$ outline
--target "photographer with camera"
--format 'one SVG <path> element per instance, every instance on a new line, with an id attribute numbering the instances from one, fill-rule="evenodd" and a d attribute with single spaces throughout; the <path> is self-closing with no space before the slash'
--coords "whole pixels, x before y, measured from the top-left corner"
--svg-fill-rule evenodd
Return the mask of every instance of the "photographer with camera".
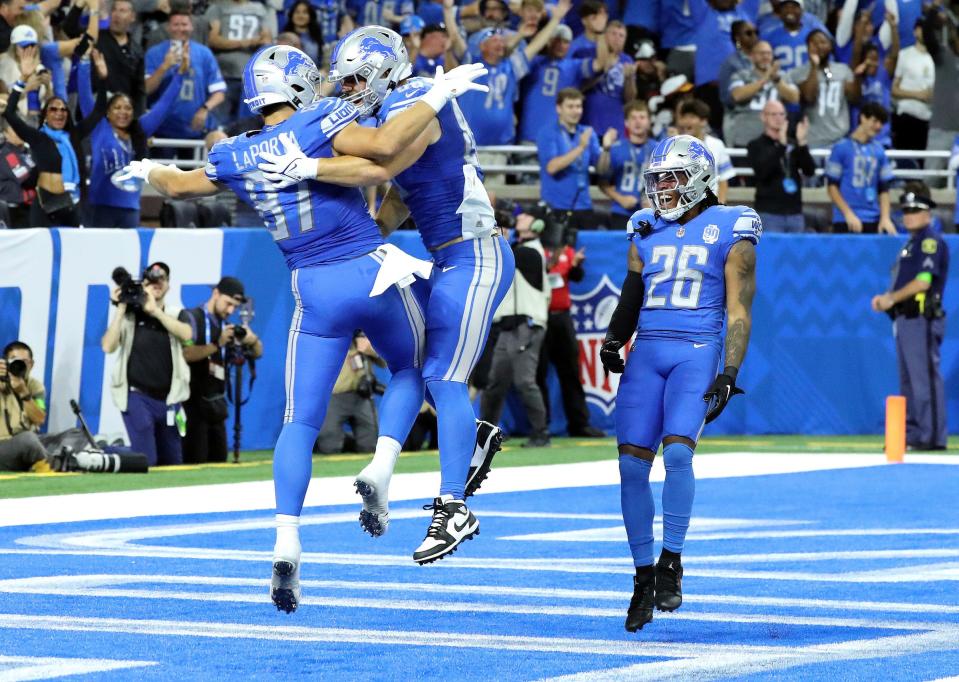
<path id="1" fill-rule="evenodd" d="M 362 453 L 374 452 L 378 437 L 378 428 L 375 406 L 372 399 L 374 393 L 381 394 L 383 390 L 372 373 L 372 364 L 385 368 L 386 362 L 379 357 L 362 331 L 357 330 L 339 375 L 335 383 L 324 422 L 317 440 L 317 451 L 323 454 L 343 453 L 346 436 L 342 426 L 348 422 L 351 426 L 355 442 L 355 451 Z"/>
<path id="2" fill-rule="evenodd" d="M 148 456 L 149 465 L 182 463 L 182 451 L 178 432 L 183 430 L 184 415 L 180 404 L 189 397 L 190 371 L 182 352 L 182 344 L 192 341 L 191 318 L 185 310 L 164 306 L 164 298 L 169 289 L 170 267 L 157 261 L 146 268 L 141 281 L 135 280 L 120 266 L 113 271 L 113 279 L 118 285 L 110 294 L 117 311 L 101 340 L 101 347 L 107 355 L 120 349 L 112 377 L 111 390 L 114 404 L 121 411 L 132 449 Z"/>
<path id="3" fill-rule="evenodd" d="M 0 436 L 0 470 L 17 471 L 29 471 L 40 462 L 46 463 L 46 451 L 37 434 L 37 430 L 46 418 L 45 389 L 40 381 L 29 375 L 34 363 L 32 351 L 28 345 L 19 341 L 13 341 L 4 348 L 3 357 L 0 361 Z"/>
<path id="4" fill-rule="evenodd" d="M 190 397 L 184 404 L 187 420 L 187 431 L 182 441 L 184 463 L 226 462 L 228 449 L 225 423 L 229 413 L 226 391 L 227 374 L 230 370 L 231 358 L 257 359 L 263 354 L 263 344 L 249 327 L 246 319 L 240 326 L 227 323 L 228 318 L 240 307 L 242 320 L 249 304 L 242 281 L 228 276 L 222 278 L 212 291 L 211 296 L 205 304 L 187 311 L 192 321 L 193 333 L 192 340 L 183 349 L 183 355 L 190 367 Z"/>

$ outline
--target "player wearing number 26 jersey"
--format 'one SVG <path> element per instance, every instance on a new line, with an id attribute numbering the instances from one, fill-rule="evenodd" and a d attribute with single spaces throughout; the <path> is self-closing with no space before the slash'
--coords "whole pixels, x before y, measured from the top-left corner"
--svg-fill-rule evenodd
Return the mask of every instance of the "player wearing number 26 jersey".
<path id="1" fill-rule="evenodd" d="M 737 390 L 735 380 L 749 340 L 751 303 L 755 285 L 755 250 L 762 232 L 760 218 L 751 208 L 722 206 L 707 187 L 716 173 L 715 161 L 705 146 L 694 137 L 682 135 L 664 140 L 653 150 L 644 177 L 646 191 L 655 209 L 644 209 L 633 214 L 628 227 L 631 240 L 627 277 L 600 356 L 609 371 L 624 372 L 617 392 L 616 413 L 623 516 L 636 569 L 634 595 L 628 611 L 626 629 L 634 632 L 652 619 L 653 606 L 670 612 L 682 605 L 680 557 L 690 517 L 694 493 L 693 452 L 704 423 L 716 418 Z M 661 442 L 666 473 L 663 495 L 663 549 L 657 565 L 653 567 L 653 521 L 655 510 L 649 479 L 650 467 Z M 636 331 L 636 339 L 625 364 L 618 352 Z M 719 370 L 726 322 L 724 369 Z"/>

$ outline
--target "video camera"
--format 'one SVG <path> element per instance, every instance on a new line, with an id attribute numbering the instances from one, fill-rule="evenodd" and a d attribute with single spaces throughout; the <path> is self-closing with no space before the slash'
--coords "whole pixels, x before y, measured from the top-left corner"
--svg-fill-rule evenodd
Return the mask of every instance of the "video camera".
<path id="1" fill-rule="evenodd" d="M 7 362 L 7 371 L 6 380 L 9 382 L 10 375 L 21 379 L 25 379 L 27 371 L 27 366 L 25 361 L 21 359 L 14 359 Z"/>
<path id="2" fill-rule="evenodd" d="M 142 279 L 133 279 L 132 275 L 122 266 L 118 266 L 112 271 L 111 278 L 120 289 L 118 299 L 115 305 L 122 303 L 133 309 L 142 307 L 146 295 L 143 289 L 144 283 L 154 283 L 160 280 L 160 276 L 156 274 L 156 270 L 146 270 L 142 275 Z"/>

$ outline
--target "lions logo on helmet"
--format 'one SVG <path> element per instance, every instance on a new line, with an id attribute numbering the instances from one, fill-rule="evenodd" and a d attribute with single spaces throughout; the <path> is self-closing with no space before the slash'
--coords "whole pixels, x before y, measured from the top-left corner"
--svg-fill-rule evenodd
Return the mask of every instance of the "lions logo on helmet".
<path id="1" fill-rule="evenodd" d="M 688 135 L 679 135 L 665 139 L 659 143 L 652 153 L 648 167 L 644 172 L 644 179 L 647 195 L 661 218 L 670 221 L 675 221 L 704 198 L 716 171 L 714 158 L 707 148 L 696 138 Z M 676 200 L 675 206 L 669 206 L 675 196 Z"/>
<path id="2" fill-rule="evenodd" d="M 243 79 L 244 101 L 252 111 L 257 112 L 270 104 L 287 103 L 299 109 L 311 103 L 316 99 L 322 79 L 314 62 L 308 55 L 293 47 L 281 45 L 263 47 L 252 57 L 245 68 Z"/>
<path id="3" fill-rule="evenodd" d="M 399 82 L 411 75 L 412 69 L 406 48 L 400 35 L 390 29 L 379 26 L 367 26 L 352 31 L 337 44 L 332 55 L 329 78 L 330 82 L 342 82 L 352 79 L 353 91 L 340 96 L 357 106 L 362 116 L 372 112 L 393 90 Z"/>

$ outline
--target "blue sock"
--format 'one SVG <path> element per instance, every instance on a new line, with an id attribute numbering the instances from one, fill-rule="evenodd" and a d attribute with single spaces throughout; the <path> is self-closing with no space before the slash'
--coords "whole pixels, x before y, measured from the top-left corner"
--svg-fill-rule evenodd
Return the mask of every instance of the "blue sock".
<path id="1" fill-rule="evenodd" d="M 405 442 L 422 405 L 424 394 L 424 386 L 420 368 L 409 368 L 393 373 L 379 406 L 379 436 L 392 438 L 401 444 Z"/>
<path id="2" fill-rule="evenodd" d="M 629 543 L 635 566 L 648 566 L 653 564 L 653 524 L 655 508 L 649 479 L 652 463 L 631 455 L 619 455 L 619 465 L 621 480 L 621 502 L 623 517 Z"/>
<path id="3" fill-rule="evenodd" d="M 663 519 L 663 548 L 678 554 L 682 552 L 686 533 L 688 529 L 695 491 L 695 480 L 692 466 L 693 450 L 682 443 L 671 443 L 664 446 L 663 457 L 666 473 L 662 497 Z"/>
<path id="4" fill-rule="evenodd" d="M 273 463 L 274 482 L 277 514 L 300 516 L 312 471 L 312 451 L 320 430 L 302 423 L 291 422 L 284 424 L 276 444 Z"/>
<path id="5" fill-rule="evenodd" d="M 470 399 L 467 385 L 460 382 L 437 380 L 428 380 L 427 385 L 436 402 L 440 456 L 441 478 L 440 495 L 450 494 L 454 499 L 463 500 L 465 492 L 465 484 L 476 441 L 475 413 Z"/>

